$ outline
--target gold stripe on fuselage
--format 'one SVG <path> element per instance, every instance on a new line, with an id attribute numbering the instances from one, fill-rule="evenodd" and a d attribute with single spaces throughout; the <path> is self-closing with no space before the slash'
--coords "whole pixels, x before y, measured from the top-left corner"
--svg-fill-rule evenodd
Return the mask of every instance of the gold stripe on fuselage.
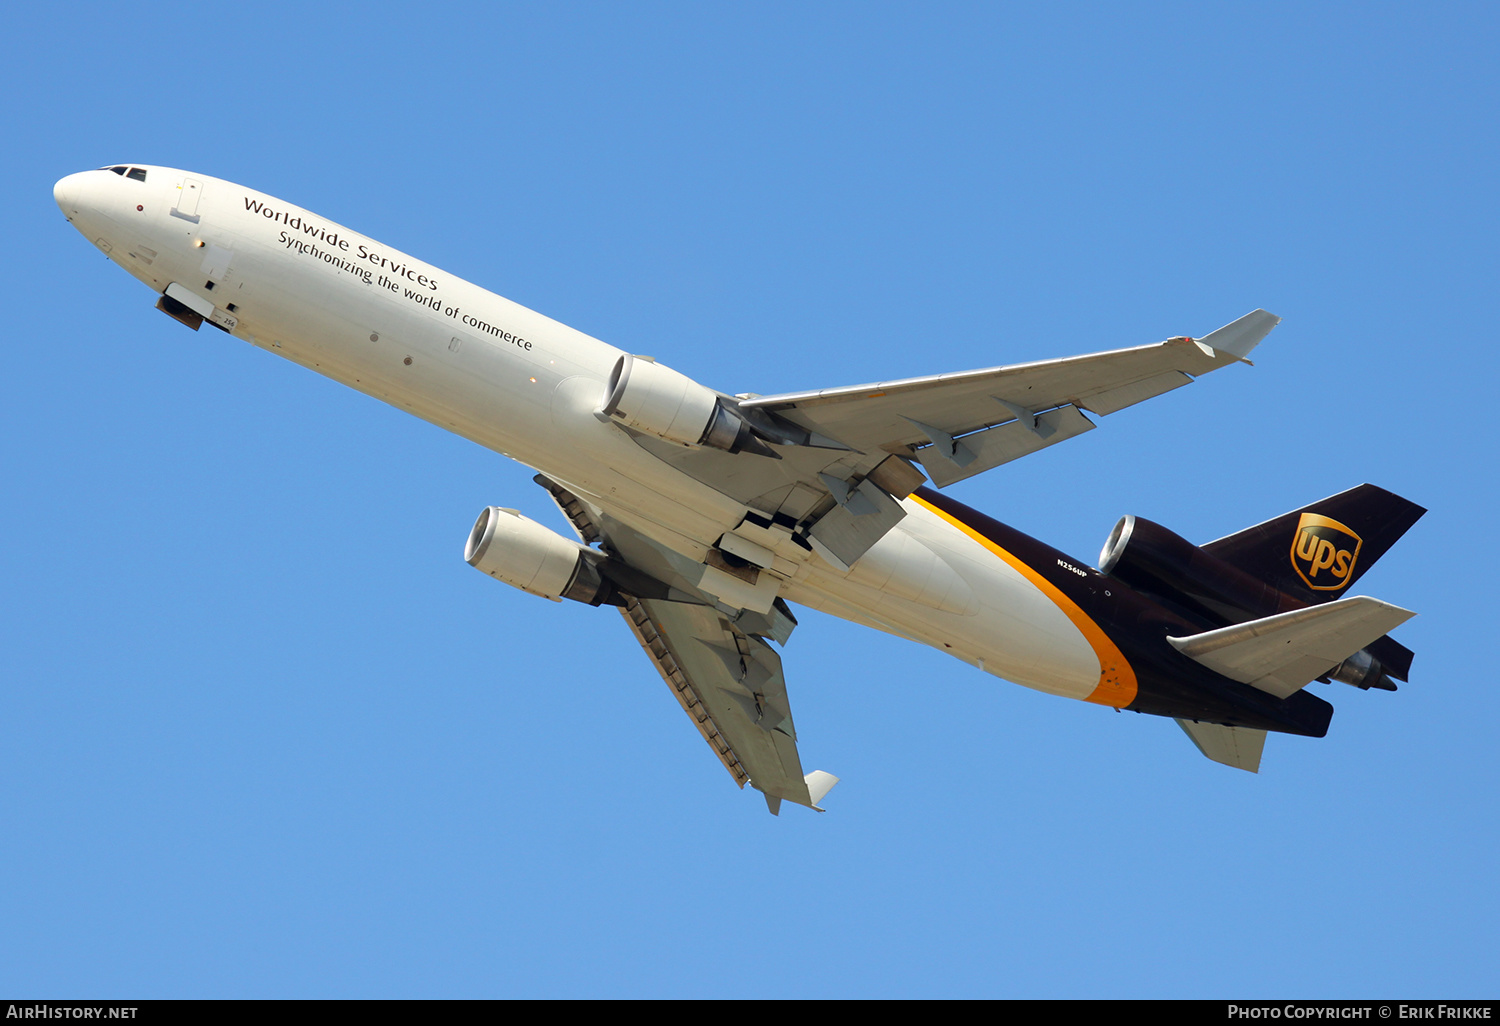
<path id="1" fill-rule="evenodd" d="M 1100 680 L 1093 692 L 1083 700 L 1118 708 L 1126 707 L 1136 699 L 1138 687 L 1134 671 L 1118 647 L 1084 611 L 1055 585 L 1022 560 L 986 536 L 952 515 L 913 494 L 910 498 L 989 550 L 1018 572 L 1057 606 L 1083 635 L 1093 649 L 1100 663 Z"/>

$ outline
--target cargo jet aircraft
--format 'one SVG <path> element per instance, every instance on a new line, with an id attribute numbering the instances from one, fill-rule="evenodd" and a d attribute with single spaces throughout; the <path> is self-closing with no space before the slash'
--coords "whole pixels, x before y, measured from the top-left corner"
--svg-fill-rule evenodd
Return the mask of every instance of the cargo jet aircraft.
<path id="1" fill-rule="evenodd" d="M 1391 690 L 1408 675 L 1412 653 L 1386 635 L 1414 614 L 1373 598 L 1347 595 L 1352 584 L 1426 511 L 1373 485 L 1363 485 L 1200 547 L 1145 519 L 1125 516 L 1109 535 L 1096 570 L 926 487 L 942 488 L 1093 429 L 1093 421 L 1245 359 L 1280 319 L 1258 309 L 1207 335 L 1064 359 L 777 395 L 719 393 L 644 355 L 626 353 L 310 212 L 232 182 L 163 167 L 123 164 L 65 176 L 53 193 L 65 216 L 88 240 L 159 295 L 157 308 L 195 331 L 205 324 L 303 365 L 528 465 L 578 535 L 567 539 L 511 508 L 486 507 L 469 533 L 464 558 L 482 572 L 539 597 L 615 606 L 689 718 L 737 784 L 761 790 L 773 814 L 784 800 L 815 808 L 838 778 L 803 769 L 778 646 L 792 635 L 798 603 L 936 648 L 995 676 L 1056 695 L 1175 719 L 1208 759 L 1257 772 L 1267 731 L 1324 737 L 1333 707 L 1304 688 L 1315 680 Z"/>

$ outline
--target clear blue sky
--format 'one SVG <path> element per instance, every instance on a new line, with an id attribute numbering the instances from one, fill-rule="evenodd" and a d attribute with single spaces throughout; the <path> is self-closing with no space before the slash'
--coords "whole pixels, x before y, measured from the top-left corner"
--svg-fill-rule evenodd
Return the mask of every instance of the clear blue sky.
<path id="1" fill-rule="evenodd" d="M 1496 522 L 1497 18 L 1493 4 L 759 5 L 29 5 L 11 9 L 0 45 L 5 363 L 0 440 L 0 993 L 30 996 L 1495 996 L 1497 992 Z M 460 556 L 477 510 L 503 504 L 563 527 L 529 470 L 216 332 L 191 333 L 151 309 L 154 298 L 68 227 L 50 196 L 58 176 L 121 160 L 191 168 L 282 196 L 633 352 L 647 352 L 719 389 L 767 393 L 1053 357 L 1204 333 L 1260 305 L 1284 316 L 1249 368 L 1238 367 L 1103 421 L 1100 431 L 953 488 L 955 496 L 1090 562 L 1118 515 L 1138 512 L 1202 542 L 1367 480 L 1432 509 L 1360 587 L 1422 614 L 1397 634 L 1418 653 L 1412 683 L 1394 695 L 1315 685 L 1338 709 L 1326 740 L 1271 736 L 1259 777 L 1208 763 L 1170 721 L 1072 703 L 997 681 L 936 653 L 809 612 L 784 655 L 805 761 L 843 777 L 822 817 L 794 807 L 773 820 L 756 794 L 736 792 L 611 610 L 545 603 L 481 577 Z"/>

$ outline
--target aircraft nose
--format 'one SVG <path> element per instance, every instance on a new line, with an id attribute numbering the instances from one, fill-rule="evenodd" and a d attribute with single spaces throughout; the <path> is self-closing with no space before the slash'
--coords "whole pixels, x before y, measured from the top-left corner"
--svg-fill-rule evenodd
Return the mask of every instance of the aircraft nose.
<path id="1" fill-rule="evenodd" d="M 55 183 L 54 188 L 54 199 L 65 215 L 71 216 L 76 210 L 79 191 L 79 181 L 87 172 L 81 172 L 66 176 Z"/>

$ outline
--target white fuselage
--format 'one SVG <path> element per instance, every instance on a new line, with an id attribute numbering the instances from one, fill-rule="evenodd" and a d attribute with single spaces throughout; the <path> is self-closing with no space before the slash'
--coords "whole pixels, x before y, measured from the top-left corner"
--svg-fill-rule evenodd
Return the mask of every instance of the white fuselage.
<path id="1" fill-rule="evenodd" d="M 744 520 L 748 507 L 666 464 L 637 444 L 626 430 L 594 415 L 620 350 L 298 207 L 233 183 L 167 168 L 133 165 L 146 173 L 145 182 L 106 170 L 79 173 L 59 181 L 55 198 L 78 230 L 154 291 L 187 289 L 193 305 L 232 334 L 541 471 L 596 506 L 662 545 L 700 561 L 717 540 Z M 845 574 L 797 545 L 777 549 L 784 598 L 938 648 L 997 676 L 1047 692 L 1086 700 L 1100 687 L 1101 658 L 1074 618 L 1033 578 L 918 500 L 906 499 L 907 516 Z"/>

